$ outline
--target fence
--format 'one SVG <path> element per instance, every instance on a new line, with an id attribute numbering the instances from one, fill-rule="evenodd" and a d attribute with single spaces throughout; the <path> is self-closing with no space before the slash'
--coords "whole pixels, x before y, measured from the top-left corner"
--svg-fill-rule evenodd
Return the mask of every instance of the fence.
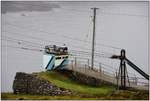
<path id="1" fill-rule="evenodd" d="M 84 58 L 80 58 L 74 57 L 75 58 L 70 58 L 70 62 L 68 66 L 65 68 L 82 73 L 86 75 L 94 77 L 98 79 L 101 79 L 105 81 L 110 82 L 116 85 L 118 85 L 116 84 L 120 85 L 120 81 L 117 75 L 117 73 L 118 75 L 117 70 L 111 70 L 110 67 L 107 66 L 107 67 L 102 66 L 106 64 L 104 64 L 96 62 L 99 65 L 95 65 L 93 69 L 91 70 L 89 63 L 89 59 Z M 136 77 L 127 77 L 128 81 L 127 79 L 126 84 L 129 87 L 134 87 L 140 89 L 148 89 L 149 85 L 149 81 L 148 83 L 147 80 L 145 78 L 141 78 L 135 76 Z M 144 81 L 142 82 L 141 83 L 141 79 Z"/>

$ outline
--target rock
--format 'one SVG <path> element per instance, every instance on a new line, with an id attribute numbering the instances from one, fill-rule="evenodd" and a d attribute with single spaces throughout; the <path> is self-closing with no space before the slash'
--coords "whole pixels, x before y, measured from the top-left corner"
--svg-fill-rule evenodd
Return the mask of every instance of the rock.
<path id="1" fill-rule="evenodd" d="M 33 76 L 33 74 L 29 74 L 21 72 L 17 72 L 15 78 L 15 79 L 13 83 L 13 90 L 15 94 L 25 94 L 40 95 L 49 95 L 53 96 L 60 95 L 71 95 L 72 93 L 71 91 L 63 88 L 58 87 L 47 80 L 41 78 L 34 74 Z"/>

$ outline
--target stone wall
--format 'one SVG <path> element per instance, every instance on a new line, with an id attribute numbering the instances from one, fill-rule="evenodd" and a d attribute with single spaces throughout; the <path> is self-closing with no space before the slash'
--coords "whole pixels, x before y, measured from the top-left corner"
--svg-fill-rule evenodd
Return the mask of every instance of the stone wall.
<path id="1" fill-rule="evenodd" d="M 15 79 L 13 83 L 13 90 L 15 94 L 30 94 L 35 95 L 33 94 L 38 95 L 68 95 L 72 94 L 72 92 L 66 89 L 61 88 L 54 85 L 50 82 L 37 76 L 38 75 L 24 73 L 22 72 L 17 72 L 15 78 Z"/>
<path id="2" fill-rule="evenodd" d="M 96 86 L 109 85 L 114 85 L 112 83 L 104 81 L 104 80 L 93 78 L 95 77 L 88 76 L 84 74 L 70 70 L 64 69 L 60 71 L 57 72 L 63 73 L 62 74 L 67 76 L 74 81 L 79 83 L 92 86 Z"/>
<path id="3" fill-rule="evenodd" d="M 35 74 L 29 74 L 21 72 L 17 72 L 15 78 L 15 79 L 13 83 L 13 90 L 15 94 L 24 94 L 41 95 L 53 95 L 51 96 L 56 95 L 72 95 L 73 93 L 72 91 L 62 88 L 58 87 L 47 80 L 44 79 L 39 77 Z M 78 83 L 92 86 L 97 86 L 108 85 L 112 85 L 111 83 L 98 79 L 96 79 L 96 78 L 84 75 L 84 74 L 69 70 L 67 70 L 63 69 L 63 70 L 56 71 L 68 77 L 72 80 Z"/>

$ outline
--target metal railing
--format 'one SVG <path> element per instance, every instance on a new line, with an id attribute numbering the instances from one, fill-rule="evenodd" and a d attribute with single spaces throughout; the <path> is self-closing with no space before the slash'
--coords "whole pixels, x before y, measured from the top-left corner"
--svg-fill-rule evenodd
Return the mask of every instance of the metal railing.
<path id="1" fill-rule="evenodd" d="M 84 59 L 73 57 L 75 58 L 71 58 L 69 64 L 66 68 L 70 70 L 76 71 L 92 77 L 94 77 L 98 79 L 102 79 L 103 80 L 114 84 L 117 85 L 117 84 L 120 85 L 120 81 L 118 80 L 118 83 L 117 80 L 118 78 L 119 79 L 117 76 L 117 71 L 115 70 L 110 69 L 110 67 L 103 67 L 103 65 L 101 63 L 96 62 L 95 64 L 97 63 L 98 65 L 99 66 L 95 65 L 94 67 L 96 68 L 91 69 L 89 63 L 89 59 Z M 127 77 L 128 80 L 127 80 L 126 84 L 128 87 L 132 87 L 142 89 L 148 89 L 149 85 L 149 81 L 148 83 L 147 80 L 144 78 L 140 78 L 135 76 L 136 77 Z M 141 79 L 144 80 L 146 80 L 141 82 Z M 100 64 L 102 65 L 99 65 Z"/>

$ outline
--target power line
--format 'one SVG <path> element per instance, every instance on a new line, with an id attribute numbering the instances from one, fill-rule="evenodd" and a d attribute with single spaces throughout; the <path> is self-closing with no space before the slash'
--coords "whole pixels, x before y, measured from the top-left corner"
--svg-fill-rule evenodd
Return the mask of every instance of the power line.
<path id="1" fill-rule="evenodd" d="M 90 11 L 84 10 L 75 9 L 71 8 L 72 9 L 65 8 L 61 8 L 61 9 L 73 11 L 80 13 L 90 13 Z"/>
<path id="2" fill-rule="evenodd" d="M 100 64 L 106 67 L 102 67 L 104 68 L 108 67 L 107 69 L 107 71 L 109 67 L 114 73 L 115 71 L 116 73 L 116 68 L 113 67 L 109 65 L 99 62 L 95 60 L 94 62 L 99 64 L 98 65 Z M 90 58 L 78 56 L 78 58 L 84 59 L 88 59 Z M 115 69 L 115 70 L 114 71 L 114 69 Z"/>
<path id="3" fill-rule="evenodd" d="M 6 31 L 2 31 L 2 32 L 6 32 L 12 34 L 10 33 L 15 34 L 16 34 L 24 36 L 30 38 L 37 40 L 45 41 L 49 42 L 53 42 L 61 44 L 65 44 L 64 43 L 55 41 L 48 40 L 39 38 L 40 37 L 35 37 L 34 35 L 34 37 L 30 35 L 23 34 L 19 33 Z"/>
<path id="4" fill-rule="evenodd" d="M 25 47 L 21 46 L 23 47 L 10 46 L 7 47 L 19 48 L 27 50 L 36 50 L 38 49 L 32 49 Z M 40 51 L 43 51 L 41 50 L 45 48 L 43 48 L 38 50 Z M 17 43 L 19 42 L 14 41 Z M 39 48 L 41 48 L 40 46 Z M 10 41 L 10 40 L 9 39 L 9 41 Z M 11 39 L 11 41 L 12 41 L 12 40 Z M 20 42 L 20 44 L 21 44 L 21 43 Z M 31 46 L 32 46 L 32 45 L 31 44 Z M 83 53 L 82 52 L 82 54 L 83 54 Z"/>
<path id="5" fill-rule="evenodd" d="M 81 41 L 85 41 L 83 40 L 81 40 L 77 38 L 67 37 L 69 36 L 59 34 L 57 33 L 52 33 L 41 30 L 34 29 L 28 28 L 24 26 L 23 27 L 19 26 L 13 24 L 7 23 L 7 25 L 12 25 L 10 26 L 15 27 L 27 30 L 28 29 L 34 31 L 38 31 L 44 33 L 48 35 L 54 35 L 54 36 L 58 35 L 64 38 L 75 40 Z"/>
<path id="6" fill-rule="evenodd" d="M 30 35 L 23 34 L 19 33 L 6 31 L 2 31 L 2 32 L 6 32 L 12 34 L 16 34 L 30 38 L 43 41 L 46 42 L 53 42 L 61 44 L 65 44 L 64 43 L 56 41 L 49 40 L 38 38 L 40 37 L 34 37 Z M 80 48 L 82 47 L 71 45 L 72 46 Z"/>
<path id="7" fill-rule="evenodd" d="M 2 31 L 2 33 L 5 32 L 12 34 L 16 34 L 27 37 L 33 39 L 40 41 L 39 40 L 46 42 L 53 42 L 61 44 L 65 44 L 64 43 L 56 41 L 49 40 L 38 38 L 40 37 L 34 37 L 30 35 L 23 34 L 19 33 L 6 31 Z M 76 47 L 82 49 L 86 49 L 78 46 L 72 45 L 70 46 Z M 87 49 L 85 50 L 89 50 L 91 49 Z"/>
<path id="8" fill-rule="evenodd" d="M 40 49 L 36 49 L 25 47 L 19 47 L 7 45 L 4 46 L 3 44 L 2 47 L 6 47 L 19 49 L 26 50 L 39 52 L 43 52 L 45 50 Z M 109 69 L 105 67 L 101 67 L 101 68 L 114 72 L 114 71 Z"/>
<path id="9" fill-rule="evenodd" d="M 14 41 L 21 44 L 21 42 L 25 42 L 26 43 L 39 45 L 41 48 L 41 45 L 43 49 L 44 45 L 45 44 L 41 44 L 28 41 L 20 39 L 13 38 L 8 36 L 3 36 L 1 37 L 6 37 L 8 39 L 4 39 L 2 40 Z M 79 53 L 83 54 L 84 53 L 89 54 L 91 53 L 87 51 L 83 51 L 79 50 L 81 51 L 74 50 L 70 50 L 70 51 L 77 52 L 79 55 Z M 107 54 L 108 55 L 112 55 L 112 54 L 107 52 L 103 52 L 99 53 L 100 52 L 95 52 L 96 55 L 102 55 Z"/>
<path id="10" fill-rule="evenodd" d="M 95 62 L 99 63 L 104 66 L 109 67 L 111 69 L 113 69 L 114 67 L 111 66 L 101 62 L 95 60 Z M 115 71 L 115 73 L 117 69 L 115 67 Z"/>
<path id="11" fill-rule="evenodd" d="M 135 14 L 122 13 L 119 13 L 109 12 L 102 11 L 101 14 L 113 15 L 117 15 L 130 16 L 143 17 L 150 17 L 148 16 Z"/>
<path id="12" fill-rule="evenodd" d="M 80 53 L 76 52 L 78 53 L 70 52 L 70 55 L 73 56 L 88 56 L 90 59 L 90 54 L 82 53 Z M 95 57 L 102 58 L 108 58 L 108 59 L 110 58 L 105 56 L 98 54 L 100 55 L 96 55 Z"/>
<path id="13" fill-rule="evenodd" d="M 82 42 L 86 43 L 85 41 L 77 38 L 70 37 L 65 35 L 61 35 L 57 33 L 51 33 L 41 30 L 33 29 L 19 26 L 13 24 L 7 23 L 8 25 L 19 28 L 22 28 L 26 30 L 29 29 L 33 31 L 38 31 L 44 33 L 48 35 L 59 35 L 59 37 L 62 36 L 60 37 L 66 38 L 70 40 L 73 40 Z M 109 45 L 102 44 L 100 43 L 96 43 L 97 45 L 110 48 L 119 49 L 120 51 L 121 48 L 116 47 Z M 88 43 L 92 43 L 88 41 L 87 41 L 87 45 Z"/>
<path id="14" fill-rule="evenodd" d="M 84 56 L 89 56 L 90 58 L 90 53 L 85 53 L 83 52 L 81 53 L 77 51 L 78 52 L 72 52 L 71 50 L 71 55 L 74 55 L 75 53 L 76 56 L 80 55 L 81 56 L 86 55 Z M 96 56 L 94 57 L 107 58 L 109 59 L 110 56 L 108 56 L 101 54 L 95 54 Z M 77 54 L 78 54 L 79 55 L 77 55 Z"/>
<path id="15" fill-rule="evenodd" d="M 18 47 L 14 46 L 10 45 L 12 46 L 8 45 L 2 45 L 2 47 L 6 47 L 19 49 L 26 50 L 39 52 L 43 52 L 45 50 L 40 49 L 36 49 L 25 47 Z M 114 71 L 109 69 L 105 67 L 101 67 L 101 68 L 114 72 Z M 106 64 L 101 63 L 101 64 L 106 66 Z M 107 66 L 108 66 L 108 65 L 107 64 Z M 112 69 L 112 68 L 111 67 L 111 69 Z"/>
<path id="16" fill-rule="evenodd" d="M 25 47 L 18 47 L 10 45 L 2 45 L 2 47 L 8 47 L 13 48 L 26 50 L 35 51 L 41 52 L 44 51 L 40 49 L 36 49 Z"/>
<path id="17" fill-rule="evenodd" d="M 41 49 L 33 49 L 33 48 L 28 48 L 28 47 L 16 47 L 16 46 L 9 46 L 7 45 L 7 47 L 11 47 L 11 48 L 19 48 L 19 49 L 24 49 L 25 50 L 39 51 L 41 52 L 44 51 L 44 50 Z M 103 65 L 105 66 L 111 67 L 112 70 L 112 67 L 108 65 L 106 65 L 107 64 L 101 63 Z M 105 68 L 105 67 L 103 67 L 104 69 L 109 70 L 111 69 Z M 111 70 L 111 71 L 113 71 Z M 100 63 L 100 62 L 99 62 Z"/>
<path id="18" fill-rule="evenodd" d="M 104 66 L 106 67 L 102 66 L 101 65 L 101 69 L 106 69 L 104 70 L 110 71 L 114 73 L 116 71 L 111 68 Z M 78 57 L 77 56 L 78 60 L 77 58 L 78 62 L 81 62 L 85 65 L 86 65 L 87 61 L 82 61 L 78 59 L 90 59 L 88 58 Z M 95 64 L 94 67 L 98 67 L 99 67 L 99 66 Z M 71 57 L 74 58 L 76 57 Z M 110 73 L 109 71 L 108 73 Z M 83 63 L 83 62 L 84 62 L 85 63 Z M 99 68 L 97 68 L 97 69 L 98 69 Z"/>
<path id="19" fill-rule="evenodd" d="M 6 36 L 7 39 L 3 39 L 3 40 L 12 41 L 17 43 L 22 44 L 22 42 L 29 43 L 29 44 L 33 44 L 40 45 L 39 48 L 40 48 L 44 49 L 44 45 L 42 48 L 41 46 L 41 44 L 30 42 L 31 41 L 22 40 L 14 38 L 13 38 Z M 89 55 L 90 55 L 90 52 L 86 51 L 70 50 L 69 50 L 71 53 L 74 52 L 72 53 L 76 52 L 76 54 Z M 109 54 L 104 52 L 102 53 L 94 53 L 98 56 L 101 57 L 105 57 L 105 54 Z M 36 46 L 30 45 L 31 46 L 35 47 Z"/>
<path id="20" fill-rule="evenodd" d="M 135 79 L 140 79 L 147 80 L 147 79 L 139 77 L 130 77 L 128 78 Z"/>
<path id="21" fill-rule="evenodd" d="M 45 39 L 42 39 L 38 37 L 34 37 L 30 35 L 22 34 L 21 33 L 16 33 L 16 32 L 14 33 L 14 32 L 9 32 L 9 31 L 2 31 L 2 32 L 6 32 L 11 34 L 12 33 L 12 34 L 17 34 L 22 36 L 25 36 L 25 37 L 32 38 L 32 39 L 35 39 L 39 41 L 39 40 L 42 40 L 42 41 L 47 41 L 47 42 L 56 42 L 56 43 L 61 43 L 62 42 L 50 41 Z M 79 46 L 72 45 L 72 44 L 70 45 L 68 44 L 69 46 L 73 46 L 73 47 L 79 48 L 84 50 L 92 50 L 87 48 L 79 47 Z M 108 52 L 102 52 L 103 51 L 97 50 L 95 52 L 99 53 L 99 52 L 110 54 L 112 55 L 112 53 L 108 53 Z M 8 37 L 12 39 L 11 37 Z M 44 44 L 42 44 L 43 46 Z M 14 39 L 14 38 L 13 38 Z M 22 41 L 23 41 L 23 40 Z"/>
<path id="22" fill-rule="evenodd" d="M 17 40 L 19 42 L 24 42 L 37 45 L 43 46 L 43 44 L 35 43 L 33 42 L 20 39 L 13 38 L 8 36 L 3 36 L 1 37 L 6 37 L 8 39 L 13 40 Z"/>
<path id="23" fill-rule="evenodd" d="M 3 41 L 7 41 L 16 43 L 20 45 L 24 45 L 22 44 L 24 43 L 17 41 L 6 39 L 2 39 Z M 27 44 L 26 46 L 36 47 L 41 48 L 43 48 L 38 46 L 33 45 L 29 44 L 31 45 Z"/>
<path id="24" fill-rule="evenodd" d="M 70 58 L 76 58 L 74 57 L 82 59 L 87 59 L 87 60 L 91 58 L 85 57 L 78 56 L 76 55 L 72 55 L 71 53 Z"/>
<path id="25" fill-rule="evenodd" d="M 74 53 L 81 54 L 90 55 L 90 52 L 86 51 L 82 51 L 74 50 L 69 50 Z M 110 56 L 106 58 L 108 58 L 113 55 L 111 54 L 109 54 L 104 52 L 102 53 L 93 53 L 97 56 L 104 56 L 104 57 L 108 55 L 110 55 Z"/>
<path id="26" fill-rule="evenodd" d="M 19 44 L 21 42 L 19 41 L 26 42 L 33 44 L 37 44 L 44 47 L 44 44 L 33 43 L 33 42 L 28 41 L 14 38 L 6 36 L 4 36 L 8 38 L 7 41 L 9 39 L 17 41 L 15 40 L 17 40 Z M 34 39 L 38 40 L 42 40 L 42 39 L 30 36 L 27 36 L 23 34 L 18 33 L 14 33 L 12 34 L 17 34 L 21 35 Z M 90 50 L 91 49 L 83 48 L 78 46 L 70 45 L 74 47 L 75 47 L 86 50 Z M 101 51 L 102 54 L 105 54 L 103 53 L 107 54 L 112 55 L 112 53 L 104 52 Z M 99 52 L 99 51 L 95 51 L 97 55 Z M 9 33 L 11 32 L 5 31 Z M 45 41 L 44 39 L 43 41 Z M 47 41 L 49 41 L 48 39 Z M 53 42 L 52 40 L 51 42 Z M 54 42 L 55 42 L 55 41 L 54 40 Z M 60 42 L 59 41 L 59 43 L 60 43 Z M 79 51 L 78 50 L 78 52 L 79 52 Z M 80 52 L 81 52 L 81 51 L 80 50 Z M 83 52 L 83 51 L 82 50 L 82 52 Z M 85 52 L 85 51 L 84 50 L 84 52 Z"/>

